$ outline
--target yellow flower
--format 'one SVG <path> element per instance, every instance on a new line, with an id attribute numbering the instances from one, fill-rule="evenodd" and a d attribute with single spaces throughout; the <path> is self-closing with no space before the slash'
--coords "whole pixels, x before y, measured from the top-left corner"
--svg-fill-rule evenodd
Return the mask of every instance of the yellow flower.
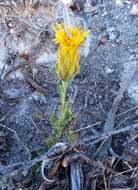
<path id="1" fill-rule="evenodd" d="M 58 50 L 58 58 L 56 67 L 58 76 L 64 81 L 67 81 L 73 79 L 79 71 L 79 65 L 80 57 L 78 49 L 80 45 L 83 45 L 85 40 L 89 33 L 88 31 L 83 31 L 78 28 L 74 27 L 63 27 L 62 25 L 58 24 L 57 23 L 55 28 L 54 26 L 55 36 L 54 42 L 59 45 Z"/>

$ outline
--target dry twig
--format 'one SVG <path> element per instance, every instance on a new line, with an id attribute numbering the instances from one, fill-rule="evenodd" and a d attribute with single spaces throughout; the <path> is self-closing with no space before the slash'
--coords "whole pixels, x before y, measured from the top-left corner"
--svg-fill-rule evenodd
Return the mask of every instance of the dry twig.
<path id="1" fill-rule="evenodd" d="M 119 133 L 124 133 L 124 132 L 136 129 L 138 129 L 138 124 L 136 124 L 132 126 L 128 126 L 121 129 L 116 130 L 112 130 L 112 131 L 101 134 L 100 135 L 92 136 L 89 138 L 83 140 L 83 142 L 82 140 L 80 144 L 88 145 L 92 145 L 95 144 L 100 141 L 106 138 L 108 138 L 114 135 L 121 134 Z M 94 142 L 89 142 L 92 141 Z"/>
<path id="2" fill-rule="evenodd" d="M 123 97 L 125 91 L 126 91 L 128 84 L 131 80 L 136 70 L 136 63 L 134 66 L 133 64 L 131 69 L 128 74 L 127 72 L 126 78 L 122 81 L 120 88 L 116 97 L 110 110 L 107 115 L 107 120 L 106 118 L 105 124 L 103 128 L 103 131 L 104 133 L 112 131 L 114 127 L 114 122 L 116 117 L 116 113 L 118 109 L 119 104 L 121 100 Z M 110 148 L 112 140 L 111 135 L 109 139 L 107 139 L 107 140 L 100 149 L 98 153 L 97 151 L 97 155 L 100 154 L 99 156 L 102 157 L 108 153 L 108 149 Z"/>

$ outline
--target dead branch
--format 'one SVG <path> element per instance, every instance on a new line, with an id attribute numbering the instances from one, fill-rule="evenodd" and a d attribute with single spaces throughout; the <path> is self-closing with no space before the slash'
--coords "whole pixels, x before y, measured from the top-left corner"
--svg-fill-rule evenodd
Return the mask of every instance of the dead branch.
<path id="1" fill-rule="evenodd" d="M 40 156 L 39 156 L 32 160 L 28 160 L 20 162 L 8 166 L 2 165 L 0 165 L 0 174 L 4 175 L 7 177 L 11 177 L 16 175 L 19 173 L 27 174 L 28 170 L 36 164 L 36 163 L 41 162 L 45 162 L 51 159 L 53 159 L 53 160 L 57 158 L 56 156 L 61 156 L 61 154 L 65 153 L 69 148 L 73 148 L 73 147 L 68 145 L 63 143 L 64 144 L 63 148 L 58 142 L 55 146 L 47 152 L 46 152 Z M 123 133 L 130 130 L 138 129 L 138 124 L 136 124 L 132 126 L 128 126 L 121 129 L 115 130 L 108 132 L 104 133 L 100 135 L 93 136 L 87 139 L 85 139 L 80 143 L 79 143 L 76 145 L 73 146 L 76 147 L 84 145 L 85 146 L 92 145 L 102 140 L 110 137 L 117 134 Z M 44 163 L 43 171 L 44 173 L 44 169 L 45 165 Z"/>
<path id="2" fill-rule="evenodd" d="M 74 190 L 83 190 L 83 177 L 82 168 L 82 164 L 77 162 L 73 162 L 72 164 L 71 162 L 70 169 L 71 183 L 71 189 Z"/>
<path id="3" fill-rule="evenodd" d="M 28 76 L 27 75 L 27 79 L 30 85 L 34 88 L 39 92 L 43 94 L 46 94 L 47 93 L 46 89 L 41 86 L 36 82 Z"/>
<path id="4" fill-rule="evenodd" d="M 84 130 L 88 129 L 97 125 L 101 124 L 102 122 L 100 122 L 102 121 L 95 123 L 87 126 L 83 128 L 82 128 L 75 130 L 69 132 L 73 133 L 77 133 Z"/>
<path id="5" fill-rule="evenodd" d="M 18 173 L 22 173 L 22 174 L 26 175 L 29 169 L 35 165 L 36 163 L 41 162 L 45 162 L 46 165 L 46 162 L 50 160 L 54 160 L 58 158 L 56 157 L 59 157 L 66 151 L 70 148 L 72 147 L 65 143 L 57 143 L 56 145 L 47 152 L 46 152 L 40 156 L 37 157 L 32 160 L 28 160 L 16 163 L 8 166 L 2 165 L 0 165 L 0 174 L 5 175 L 5 177 L 11 177 L 17 175 Z M 43 167 L 42 168 L 43 170 Z"/>
<path id="6" fill-rule="evenodd" d="M 124 91 L 125 92 L 127 88 L 129 83 L 134 75 L 134 74 L 136 70 L 136 63 L 134 66 L 133 64 L 131 69 L 128 74 L 127 72 L 126 78 L 122 81 L 120 88 L 116 97 L 110 110 L 107 115 L 107 120 L 106 118 L 105 124 L 103 128 L 103 132 L 105 133 L 113 130 L 114 126 L 114 122 L 116 117 L 116 113 L 118 109 L 119 104 L 124 95 Z M 110 148 L 112 140 L 112 139 L 111 135 L 109 139 L 107 137 L 107 141 L 105 141 L 105 142 L 99 150 L 95 155 L 96 157 L 99 153 L 100 155 L 98 156 L 102 157 L 107 154 L 109 148 Z"/>
<path id="7" fill-rule="evenodd" d="M 100 141 L 106 138 L 108 138 L 114 135 L 115 135 L 126 132 L 127 131 L 131 130 L 138 129 L 138 124 L 134 124 L 133 126 L 128 126 L 121 129 L 115 130 L 113 130 L 109 132 L 104 133 L 100 135 L 92 136 L 89 138 L 83 140 L 83 142 L 82 140 L 80 144 L 83 144 L 87 146 L 87 145 L 91 145 L 95 144 Z M 89 142 L 92 141 L 94 142 Z"/>

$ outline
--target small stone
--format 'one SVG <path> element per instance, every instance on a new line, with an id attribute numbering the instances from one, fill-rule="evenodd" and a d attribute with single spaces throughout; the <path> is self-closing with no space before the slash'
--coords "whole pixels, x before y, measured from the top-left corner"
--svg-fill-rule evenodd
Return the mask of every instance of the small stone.
<path id="1" fill-rule="evenodd" d="M 0 137 L 5 137 L 5 135 L 3 131 L 0 131 Z"/>
<path id="2" fill-rule="evenodd" d="M 92 7 L 92 5 L 90 3 L 86 2 L 84 5 L 85 12 L 95 11 L 93 10 L 96 8 Z"/>
<path id="3" fill-rule="evenodd" d="M 101 14 L 102 16 L 106 16 L 108 13 L 106 11 Z"/>
<path id="4" fill-rule="evenodd" d="M 53 62 L 55 64 L 57 57 L 57 53 L 55 52 L 56 53 L 51 52 L 47 53 L 48 52 L 45 52 L 39 56 L 36 61 L 36 64 L 50 63 L 52 64 Z"/>
<path id="5" fill-rule="evenodd" d="M 114 33 L 111 33 L 110 36 L 110 40 L 115 40 L 116 36 Z"/>
<path id="6" fill-rule="evenodd" d="M 8 25 L 11 29 L 13 26 L 14 25 L 10 22 Z"/>
<path id="7" fill-rule="evenodd" d="M 120 41 L 120 39 L 116 39 L 116 43 L 119 43 Z"/>
<path id="8" fill-rule="evenodd" d="M 11 35 L 12 34 L 16 33 L 15 32 L 15 31 L 12 27 L 10 30 Z"/>
<path id="9" fill-rule="evenodd" d="M 114 70 L 111 68 L 107 66 L 106 65 L 105 71 L 108 75 L 109 74 L 113 72 Z"/>
<path id="10" fill-rule="evenodd" d="M 120 6 L 123 6 L 124 2 L 124 0 L 116 0 L 116 4 Z"/>
<path id="11" fill-rule="evenodd" d="M 68 5 L 72 3 L 72 0 L 60 0 L 63 4 Z"/>
<path id="12" fill-rule="evenodd" d="M 112 44 L 112 47 L 116 47 L 116 44 Z"/>
<path id="13" fill-rule="evenodd" d="M 114 31 L 114 27 L 110 27 L 108 28 L 107 29 L 108 32 L 113 32 Z"/>
<path id="14" fill-rule="evenodd" d="M 24 75 L 23 75 L 22 71 L 18 70 L 12 73 L 11 74 L 8 78 L 8 80 L 13 79 L 18 79 L 23 80 L 24 79 Z"/>
<path id="15" fill-rule="evenodd" d="M 138 115 L 138 110 L 135 111 L 136 115 Z"/>
<path id="16" fill-rule="evenodd" d="M 130 14 L 134 15 L 138 15 L 138 4 L 134 4 L 132 7 L 131 11 L 130 9 Z"/>

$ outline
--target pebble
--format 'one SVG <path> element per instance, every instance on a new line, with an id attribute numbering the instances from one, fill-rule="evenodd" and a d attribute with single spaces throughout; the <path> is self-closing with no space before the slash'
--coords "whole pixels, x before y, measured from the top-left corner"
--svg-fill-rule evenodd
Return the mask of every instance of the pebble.
<path id="1" fill-rule="evenodd" d="M 23 80 L 24 78 L 24 77 L 23 73 L 19 70 L 18 70 L 14 72 L 13 72 L 8 76 L 8 80 L 14 79 L 18 79 Z"/>
<path id="2" fill-rule="evenodd" d="M 105 71 L 108 75 L 109 74 L 113 72 L 114 70 L 111 68 L 107 66 L 106 65 Z"/>
<path id="3" fill-rule="evenodd" d="M 116 36 L 114 33 L 111 33 L 110 36 L 110 40 L 115 40 Z"/>
<path id="4" fill-rule="evenodd" d="M 72 3 L 72 0 L 60 0 L 63 4 L 68 5 Z"/>
<path id="5" fill-rule="evenodd" d="M 116 4 L 120 6 L 123 6 L 124 4 L 124 0 L 116 0 Z"/>
<path id="6" fill-rule="evenodd" d="M 114 31 L 114 27 L 110 27 L 108 28 L 107 29 L 108 32 L 113 32 Z"/>
<path id="7" fill-rule="evenodd" d="M 116 44 L 112 44 L 112 47 L 116 47 Z"/>
<path id="8" fill-rule="evenodd" d="M 136 115 L 138 115 L 138 110 L 135 111 Z"/>
<path id="9" fill-rule="evenodd" d="M 120 39 L 117 39 L 115 40 L 118 45 L 121 41 L 120 40 Z"/>
<path id="10" fill-rule="evenodd" d="M 130 9 L 130 14 L 134 15 L 138 15 L 138 4 L 134 4 L 132 7 L 131 11 Z"/>
<path id="11" fill-rule="evenodd" d="M 102 13 L 101 16 L 103 16 L 103 17 L 107 15 L 108 13 L 106 11 Z"/>
<path id="12" fill-rule="evenodd" d="M 84 6 L 85 12 L 89 12 L 95 10 L 95 8 L 91 6 L 93 5 L 90 4 L 90 2 L 86 2 Z"/>
<path id="13" fill-rule="evenodd" d="M 54 52 L 45 52 L 39 56 L 36 61 L 36 64 L 50 63 L 52 64 L 52 63 L 56 64 L 55 63 L 57 59 L 57 52 L 53 53 Z"/>

